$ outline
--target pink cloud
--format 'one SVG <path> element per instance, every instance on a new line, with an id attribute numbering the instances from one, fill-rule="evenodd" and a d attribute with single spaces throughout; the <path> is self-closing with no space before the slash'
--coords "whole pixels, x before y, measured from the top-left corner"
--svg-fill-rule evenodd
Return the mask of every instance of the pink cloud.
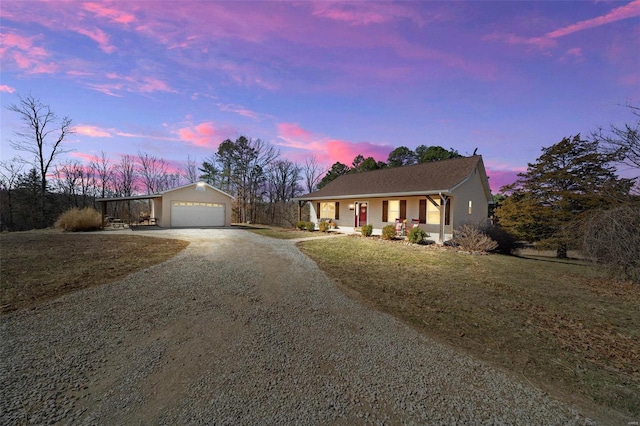
<path id="1" fill-rule="evenodd" d="M 319 135 L 303 128 L 296 123 L 279 123 L 277 127 L 279 140 L 283 141 L 276 144 L 277 145 L 295 149 L 299 152 L 289 154 L 289 156 L 297 161 L 305 157 L 312 155 L 316 156 L 321 162 L 329 165 L 338 161 L 350 166 L 353 160 L 357 155 L 361 154 L 365 157 L 372 157 L 379 161 L 386 161 L 388 154 L 395 148 L 387 144 L 381 145 L 368 142 L 351 142 L 342 140 L 332 139 L 325 136 Z"/>
<path id="2" fill-rule="evenodd" d="M 237 105 L 227 104 L 218 103 L 217 105 L 221 111 L 232 112 L 242 116 L 250 118 L 255 120 L 263 117 L 270 118 L 274 118 L 269 115 L 256 112 Z"/>
<path id="3" fill-rule="evenodd" d="M 424 21 L 416 11 L 405 7 L 399 4 L 368 2 L 327 2 L 313 2 L 313 15 L 337 21 L 347 22 L 352 25 L 364 25 L 385 23 L 397 19 L 409 19 L 422 24 Z"/>
<path id="4" fill-rule="evenodd" d="M 98 137 L 102 138 L 107 137 L 112 137 L 111 131 L 94 126 L 90 125 L 76 125 L 75 130 L 76 134 L 92 137 Z"/>
<path id="5" fill-rule="evenodd" d="M 18 68 L 33 74 L 54 72 L 58 69 L 57 65 L 52 62 L 45 62 L 51 56 L 44 48 L 34 45 L 34 41 L 37 37 L 25 37 L 11 33 L 0 33 L 0 56 L 4 61 L 13 62 Z"/>
<path id="6" fill-rule="evenodd" d="M 296 123 L 279 123 L 277 126 L 278 136 L 283 139 L 289 141 L 296 140 L 309 141 L 313 138 L 313 134 L 309 131 L 301 127 Z"/>
<path id="7" fill-rule="evenodd" d="M 16 90 L 13 88 L 7 85 L 0 85 L 0 92 L 13 93 L 15 93 Z"/>
<path id="8" fill-rule="evenodd" d="M 379 145 L 366 142 L 351 142 L 339 140 L 330 140 L 326 142 L 326 150 L 328 154 L 328 158 L 332 163 L 338 161 L 350 166 L 353 160 L 356 156 L 362 154 L 365 158 L 372 157 L 378 161 L 386 161 L 388 154 L 395 148 L 391 145 Z"/>
<path id="9" fill-rule="evenodd" d="M 484 40 L 501 40 L 509 44 L 526 44 L 534 46 L 540 49 L 545 49 L 557 45 L 556 39 L 563 37 L 576 32 L 594 28 L 614 22 L 626 19 L 634 18 L 640 16 L 640 0 L 635 0 L 623 6 L 617 7 L 606 14 L 595 18 L 585 20 L 548 32 L 542 36 L 534 37 L 523 37 L 512 34 L 506 34 L 496 33 L 485 36 Z"/>
<path id="10" fill-rule="evenodd" d="M 117 73 L 107 73 L 105 77 L 111 81 L 104 83 L 92 83 L 88 84 L 89 87 L 106 95 L 119 97 L 122 96 L 118 92 L 146 93 L 161 92 L 165 92 L 176 93 L 166 82 L 154 77 L 144 76 L 140 78 L 135 76 L 124 76 Z"/>
<path id="11" fill-rule="evenodd" d="M 102 18 L 106 18 L 113 22 L 124 24 L 131 24 L 135 19 L 135 15 L 121 11 L 114 8 L 106 7 L 105 5 L 98 3 L 84 3 L 83 8 L 87 11 L 94 13 L 95 16 Z"/>
<path id="12" fill-rule="evenodd" d="M 210 122 L 203 122 L 195 126 L 182 127 L 176 131 L 180 141 L 185 142 L 198 147 L 212 149 L 217 149 L 218 145 L 224 140 L 230 137 L 235 133 L 231 129 L 218 127 L 214 123 L 209 121 Z"/>
<path id="13" fill-rule="evenodd" d="M 627 4 L 614 9 L 605 15 L 579 22 L 553 31 L 546 34 L 546 37 L 553 38 L 563 37 L 572 33 L 604 25 L 621 20 L 627 19 L 640 16 L 640 0 L 635 0 Z"/>
<path id="14" fill-rule="evenodd" d="M 80 27 L 71 28 L 78 33 L 83 35 L 89 38 L 94 41 L 99 45 L 100 49 L 106 53 L 113 53 L 117 48 L 110 43 L 109 36 L 105 32 L 97 28 L 91 29 Z"/>

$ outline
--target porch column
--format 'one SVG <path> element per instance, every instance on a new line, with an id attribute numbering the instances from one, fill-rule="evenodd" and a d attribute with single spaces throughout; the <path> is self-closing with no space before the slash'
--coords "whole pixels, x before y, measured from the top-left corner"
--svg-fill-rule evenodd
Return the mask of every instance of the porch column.
<path id="1" fill-rule="evenodd" d="M 444 246 L 445 241 L 446 223 L 446 207 L 449 200 L 449 197 L 443 194 L 439 194 L 441 199 L 440 207 L 441 213 L 440 217 L 441 223 L 441 242 Z"/>

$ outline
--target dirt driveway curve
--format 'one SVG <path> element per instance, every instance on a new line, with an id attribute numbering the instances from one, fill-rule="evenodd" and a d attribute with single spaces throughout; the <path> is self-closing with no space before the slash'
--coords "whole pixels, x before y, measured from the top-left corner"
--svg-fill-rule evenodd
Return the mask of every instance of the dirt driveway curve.
<path id="1" fill-rule="evenodd" d="M 186 239 L 192 242 L 184 252 L 164 263 L 133 274 L 120 282 L 67 295 L 35 310 L 16 312 L 1 318 L 0 418 L 2 423 L 145 424 L 452 424 L 456 423 L 557 424 L 584 424 L 590 422 L 565 405 L 553 400 L 518 379 L 454 351 L 422 335 L 388 315 L 376 312 L 345 296 L 315 264 L 299 252 L 292 241 L 269 239 L 238 229 L 135 231 L 141 235 Z"/>

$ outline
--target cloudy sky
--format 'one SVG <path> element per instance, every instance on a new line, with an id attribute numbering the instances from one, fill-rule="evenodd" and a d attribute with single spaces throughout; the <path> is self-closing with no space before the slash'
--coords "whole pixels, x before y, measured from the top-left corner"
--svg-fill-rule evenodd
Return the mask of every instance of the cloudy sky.
<path id="1" fill-rule="evenodd" d="M 280 148 L 282 157 L 301 162 L 312 154 L 327 167 L 337 161 L 349 164 L 358 153 L 385 161 L 390 151 L 399 146 L 438 145 L 469 155 L 477 148 L 484 158 L 495 192 L 540 155 L 540 149 L 577 133 L 585 135 L 599 127 L 630 122 L 633 117 L 624 105 L 640 100 L 640 1 L 419 1 L 401 2 L 257 1 L 28 1 L 3 0 L 0 9 L 1 160 L 16 156 L 8 143 L 20 126 L 19 118 L 5 107 L 30 94 L 49 104 L 57 114 L 71 116 L 78 132 L 69 138 L 69 157 L 84 160 L 105 150 L 116 162 L 120 155 L 142 152 L 165 158 L 177 167 L 189 157 L 200 162 L 215 152 L 220 142 L 243 135 L 264 140 Z"/>

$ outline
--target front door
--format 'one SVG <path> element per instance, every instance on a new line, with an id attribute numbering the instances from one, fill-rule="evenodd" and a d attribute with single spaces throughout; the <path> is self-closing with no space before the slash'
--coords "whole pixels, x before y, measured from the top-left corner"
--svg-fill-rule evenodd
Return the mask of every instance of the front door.
<path id="1" fill-rule="evenodd" d="M 358 205 L 360 206 L 359 207 L 358 226 L 360 227 L 366 225 L 367 223 L 367 205 L 366 203 L 362 203 Z"/>

